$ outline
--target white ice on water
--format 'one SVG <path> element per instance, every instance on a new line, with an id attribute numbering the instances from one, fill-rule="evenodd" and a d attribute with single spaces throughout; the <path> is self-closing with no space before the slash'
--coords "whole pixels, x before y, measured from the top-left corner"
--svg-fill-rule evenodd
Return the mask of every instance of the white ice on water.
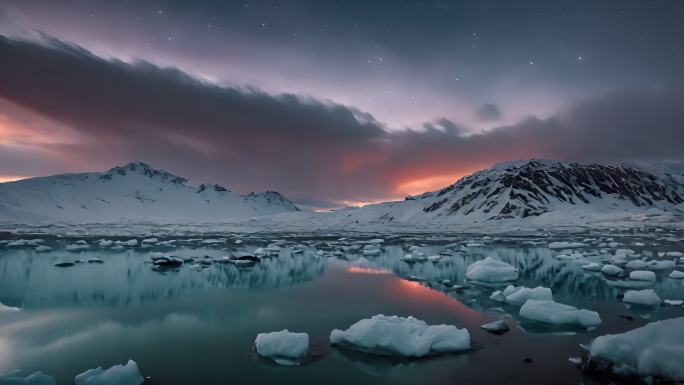
<path id="1" fill-rule="evenodd" d="M 553 298 L 551 289 L 540 286 L 534 288 L 530 288 L 521 286 L 517 287 L 513 285 L 509 285 L 502 291 L 495 291 L 490 297 L 492 299 L 518 306 L 523 305 L 528 299 L 541 300 L 552 300 Z"/>
<path id="2" fill-rule="evenodd" d="M 660 305 L 662 301 L 655 291 L 651 289 L 647 289 L 643 290 L 630 290 L 626 291 L 623 298 L 623 302 L 629 304 L 645 306 L 656 306 Z"/>
<path id="3" fill-rule="evenodd" d="M 547 300 L 529 300 L 524 303 L 519 312 L 520 316 L 535 321 L 557 325 L 573 325 L 587 327 L 595 327 L 601 324 L 600 315 L 596 312 L 584 309 L 578 309 L 572 306 L 559 303 Z"/>
<path id="4" fill-rule="evenodd" d="M 489 257 L 488 257 L 483 260 L 477 261 L 467 267 L 466 273 L 466 277 L 470 280 L 492 283 L 510 282 L 518 279 L 519 274 L 517 269 L 511 265 L 502 261 Z"/>
<path id="5" fill-rule="evenodd" d="M 300 360 L 307 355 L 309 346 L 309 334 L 290 332 L 286 329 L 278 332 L 262 333 L 258 334 L 255 341 L 256 352 L 260 355 L 271 359 L 275 362 L 282 365 L 296 365 L 298 360 Z"/>
<path id="6" fill-rule="evenodd" d="M 405 317 L 376 315 L 368 319 L 362 319 L 345 330 L 334 329 L 330 335 L 330 343 L 344 346 L 373 354 L 412 357 L 422 357 L 434 354 L 464 351 L 470 349 L 470 335 L 467 329 L 459 329 L 452 325 L 429 325 L 425 322 L 412 317 Z"/>
<path id="7" fill-rule="evenodd" d="M 627 374 L 635 372 L 642 376 L 656 376 L 675 381 L 684 381 L 684 366 L 682 362 L 684 355 L 684 318 L 681 317 L 662 321 L 653 322 L 642 327 L 620 334 L 600 336 L 593 341 L 590 347 L 590 358 L 605 360 L 614 364 L 613 371 L 617 374 Z"/>

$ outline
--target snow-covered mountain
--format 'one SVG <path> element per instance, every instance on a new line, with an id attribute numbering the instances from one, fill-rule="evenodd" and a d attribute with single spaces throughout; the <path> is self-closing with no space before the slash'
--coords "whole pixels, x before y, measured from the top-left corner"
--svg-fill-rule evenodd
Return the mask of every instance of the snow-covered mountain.
<path id="1" fill-rule="evenodd" d="M 419 225 L 427 223 L 459 224 L 464 225 L 503 222 L 524 224 L 533 222 L 537 224 L 549 223 L 570 224 L 589 222 L 597 218 L 632 218 L 660 216 L 684 215 L 684 168 L 671 164 L 647 167 L 564 162 L 538 159 L 531 159 L 496 164 L 490 168 L 479 171 L 437 191 L 407 197 L 404 201 L 389 202 L 342 210 L 314 220 L 333 227 L 344 223 L 355 224 L 405 223 Z"/>
<path id="2" fill-rule="evenodd" d="M 155 169 L 144 163 L 134 162 L 121 167 L 115 167 L 106 172 L 66 174 L 34 178 L 0 184 L 0 222 L 24 223 L 29 222 L 101 222 L 124 221 L 164 221 L 197 222 L 241 218 L 247 218 L 299 210 L 296 205 L 280 194 L 272 191 L 242 195 L 234 193 L 219 185 L 203 184 L 197 187 L 189 184 L 187 180 L 162 170 Z"/>

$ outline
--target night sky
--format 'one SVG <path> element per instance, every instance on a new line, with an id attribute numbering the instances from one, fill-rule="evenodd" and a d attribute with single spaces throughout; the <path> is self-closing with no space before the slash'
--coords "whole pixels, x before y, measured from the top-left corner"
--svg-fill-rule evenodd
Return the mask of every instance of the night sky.
<path id="1" fill-rule="evenodd" d="M 392 199 L 448 185 L 463 175 L 498 161 L 533 157 L 602 162 L 684 160 L 684 1 L 277 1 L 45 1 L 7 0 L 0 2 L 0 181 L 65 172 L 102 170 L 139 159 L 197 182 L 216 182 L 238 192 L 277 190 L 305 207 L 322 208 Z"/>

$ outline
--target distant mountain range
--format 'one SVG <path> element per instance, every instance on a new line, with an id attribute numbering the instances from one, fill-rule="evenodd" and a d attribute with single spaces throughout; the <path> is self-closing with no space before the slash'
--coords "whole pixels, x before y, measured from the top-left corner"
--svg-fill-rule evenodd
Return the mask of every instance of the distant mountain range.
<path id="1" fill-rule="evenodd" d="M 610 165 L 582 163 L 570 163 L 540 159 L 529 159 L 498 164 L 465 177 L 451 185 L 436 191 L 408 197 L 403 201 L 388 202 L 336 211 L 319 218 L 311 217 L 304 219 L 321 227 L 367 226 L 372 225 L 393 224 L 406 226 L 439 225 L 458 225 L 462 228 L 472 225 L 484 226 L 506 224 L 507 226 L 557 224 L 574 225 L 609 220 L 633 220 L 637 221 L 657 219 L 664 221 L 682 220 L 684 213 L 684 168 L 682 164 L 662 162 L 648 167 L 628 164 Z"/>
<path id="2" fill-rule="evenodd" d="M 298 211 L 297 206 L 279 193 L 270 191 L 245 195 L 236 194 L 219 185 L 203 184 L 199 186 L 191 186 L 187 180 L 162 170 L 155 169 L 142 162 L 134 162 L 121 167 L 115 167 L 106 172 L 67 174 L 33 178 L 0 184 L 0 222 L 100 222 L 123 221 L 169 221 L 192 222 L 255 217 L 289 211 Z"/>
<path id="3" fill-rule="evenodd" d="M 649 167 L 624 164 L 612 165 L 581 163 L 567 163 L 553 160 L 529 159 L 498 164 L 470 175 L 440 190 L 408 197 L 403 201 L 388 202 L 325 213 L 300 212 L 296 205 L 277 192 L 237 195 L 218 185 L 190 186 L 187 180 L 139 162 L 115 168 L 103 173 L 63 174 L 0 184 L 0 222 L 30 223 L 35 222 L 110 222 L 120 221 L 207 222 L 263 217 L 271 228 L 301 224 L 300 228 L 339 227 L 373 224 L 421 225 L 426 223 L 467 225 L 503 222 L 512 223 L 565 223 L 590 222 L 595 218 L 620 218 L 683 217 L 684 213 L 684 164 L 663 162 Z"/>

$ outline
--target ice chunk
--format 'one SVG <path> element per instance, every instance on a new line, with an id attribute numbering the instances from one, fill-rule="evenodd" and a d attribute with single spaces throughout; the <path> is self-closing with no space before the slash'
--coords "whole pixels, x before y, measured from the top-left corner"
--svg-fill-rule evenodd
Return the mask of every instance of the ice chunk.
<path id="1" fill-rule="evenodd" d="M 518 279 L 518 270 L 513 266 L 502 261 L 488 257 L 483 260 L 478 261 L 468 266 L 466 274 L 467 278 L 471 280 L 494 283 L 499 282 L 508 282 Z"/>
<path id="2" fill-rule="evenodd" d="M 307 355 L 309 344 L 309 336 L 305 333 L 296 333 L 283 330 L 278 332 L 264 333 L 258 334 L 255 341 L 256 350 L 259 355 L 272 359 L 275 362 L 282 365 L 296 365 L 298 360 L 300 360 Z"/>
<path id="3" fill-rule="evenodd" d="M 105 370 L 100 367 L 89 370 L 76 376 L 74 380 L 74 385 L 138 385 L 142 384 L 144 380 L 138 370 L 137 364 L 133 360 L 129 360 L 125 365 L 115 365 Z"/>
<path id="4" fill-rule="evenodd" d="M 547 247 L 550 249 L 562 249 L 581 248 L 587 246 L 586 244 L 578 242 L 571 242 L 562 241 L 558 242 L 550 242 Z"/>
<path id="5" fill-rule="evenodd" d="M 670 260 L 661 260 L 657 261 L 655 260 L 651 260 L 653 261 L 649 261 L 647 267 L 649 270 L 653 270 L 657 271 L 674 269 L 676 267 L 676 263 L 674 261 Z"/>
<path id="6" fill-rule="evenodd" d="M 617 288 L 626 289 L 641 289 L 651 287 L 654 285 L 654 281 L 649 281 L 627 280 L 607 280 L 606 282 L 609 286 Z"/>
<path id="7" fill-rule="evenodd" d="M 459 329 L 452 325 L 430 325 L 413 317 L 405 317 L 377 315 L 369 319 L 363 319 L 350 326 L 347 330 L 336 329 L 331 332 L 330 339 L 331 343 L 348 347 L 369 353 L 384 355 L 390 355 L 412 357 L 422 357 L 433 354 L 464 351 L 470 349 L 470 336 L 467 329 Z"/>
<path id="8" fill-rule="evenodd" d="M 673 381 L 684 381 L 684 365 L 682 365 L 682 357 L 684 357 L 684 318 L 676 318 L 668 320 L 653 322 L 642 327 L 624 333 L 597 337 L 591 344 L 589 351 L 591 360 L 604 360 L 612 364 L 613 371 L 619 374 L 630 371 L 635 372 L 644 377 L 650 376 L 663 378 Z"/>
<path id="9" fill-rule="evenodd" d="M 138 245 L 138 240 L 136 239 L 131 239 L 123 243 L 126 247 L 127 246 L 133 247 Z"/>
<path id="10" fill-rule="evenodd" d="M 508 332 L 510 329 L 506 322 L 502 320 L 498 320 L 492 322 L 481 325 L 481 328 L 493 334 L 499 335 Z"/>
<path id="11" fill-rule="evenodd" d="M 654 290 L 650 289 L 643 290 L 630 290 L 626 291 L 623 298 L 623 302 L 630 304 L 645 306 L 657 306 L 661 304 L 661 300 Z"/>
<path id="12" fill-rule="evenodd" d="M 593 262 L 582 266 L 581 265 L 582 269 L 589 271 L 599 271 L 602 269 L 602 265 L 598 263 Z"/>
<path id="13" fill-rule="evenodd" d="M 632 271 L 629 276 L 629 279 L 633 280 L 646 281 L 654 281 L 656 280 L 656 276 L 654 272 L 650 271 Z"/>
<path id="14" fill-rule="evenodd" d="M 684 279 L 684 272 L 676 270 L 673 270 L 668 276 L 669 278 L 676 279 Z"/>
<path id="15" fill-rule="evenodd" d="M 613 276 L 621 274 L 623 271 L 620 267 L 613 265 L 609 264 L 602 266 L 601 271 L 602 273 L 609 276 Z"/>
<path id="16" fill-rule="evenodd" d="M 540 286 L 534 288 L 520 287 L 509 285 L 502 293 L 508 303 L 514 305 L 523 305 L 528 299 L 541 300 L 547 300 L 551 301 L 553 298 L 551 289 Z"/>
<path id="17" fill-rule="evenodd" d="M 499 290 L 497 290 L 492 293 L 489 298 L 495 301 L 500 302 L 507 302 L 505 295 L 504 296 L 503 291 Z"/>
<path id="18" fill-rule="evenodd" d="M 113 242 L 114 241 L 108 240 L 100 240 L 98 244 L 99 247 L 103 248 L 112 246 Z"/>
<path id="19" fill-rule="evenodd" d="M 6 374 L 0 375 L 0 385 L 56 385 L 56 382 L 52 376 L 46 375 L 41 372 L 37 372 L 27 376 L 23 376 L 22 371 L 18 370 Z"/>
<path id="20" fill-rule="evenodd" d="M 538 300 L 528 300 L 521 308 L 519 314 L 523 317 L 531 320 L 558 325 L 577 325 L 585 327 L 595 327 L 601 324 L 601 320 L 598 313 L 584 309 L 577 309 L 575 307 L 546 300 L 542 301 Z"/>
<path id="21" fill-rule="evenodd" d="M 644 261 L 640 260 L 634 260 L 629 262 L 624 266 L 629 269 L 640 270 L 646 268 L 648 265 L 648 263 Z"/>

